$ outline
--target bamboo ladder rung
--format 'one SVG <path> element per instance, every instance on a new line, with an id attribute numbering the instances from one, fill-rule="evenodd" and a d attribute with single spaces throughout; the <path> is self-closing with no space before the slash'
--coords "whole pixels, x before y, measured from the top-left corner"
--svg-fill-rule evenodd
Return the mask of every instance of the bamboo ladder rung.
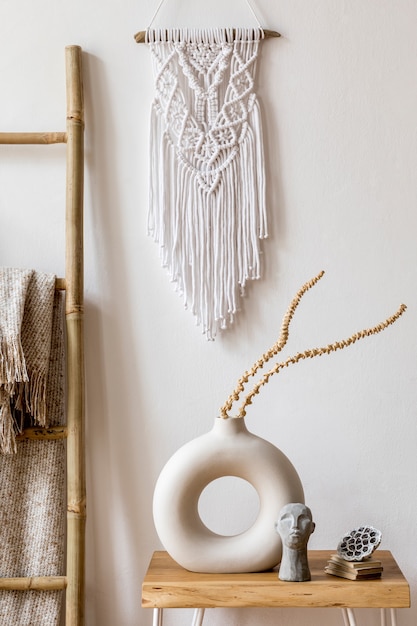
<path id="1" fill-rule="evenodd" d="M 16 441 L 35 440 L 53 440 L 66 439 L 68 436 L 68 430 L 66 426 L 51 426 L 46 428 L 36 427 L 32 427 L 26 428 L 20 433 L 16 437 Z"/>
<path id="2" fill-rule="evenodd" d="M 0 144 L 7 145 L 29 145 L 33 144 L 40 145 L 46 145 L 62 143 L 67 143 L 67 132 L 0 132 Z"/>
<path id="3" fill-rule="evenodd" d="M 0 591 L 43 591 L 62 590 L 66 588 L 67 584 L 67 578 L 64 576 L 33 576 L 29 577 L 0 578 Z"/>

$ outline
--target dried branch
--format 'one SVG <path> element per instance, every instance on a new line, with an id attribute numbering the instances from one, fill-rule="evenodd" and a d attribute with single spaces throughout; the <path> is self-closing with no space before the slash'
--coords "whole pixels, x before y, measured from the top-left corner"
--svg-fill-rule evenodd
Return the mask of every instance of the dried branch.
<path id="1" fill-rule="evenodd" d="M 289 325 L 300 302 L 303 295 L 317 283 L 324 276 L 324 271 L 321 271 L 318 275 L 303 285 L 291 302 L 283 318 L 279 338 L 267 352 L 266 352 L 255 362 L 250 370 L 245 372 L 239 380 L 235 389 L 220 410 L 220 414 L 222 418 L 227 418 L 234 402 L 238 400 L 240 395 L 244 390 L 244 385 L 248 382 L 249 378 L 254 376 L 260 368 L 274 356 L 280 352 L 287 343 L 289 335 Z"/>
<path id="2" fill-rule="evenodd" d="M 397 311 L 383 322 L 371 328 L 362 330 L 341 341 L 334 342 L 324 347 L 316 348 L 300 352 L 277 364 L 266 373 L 254 386 L 252 390 L 246 397 L 235 418 L 243 418 L 246 414 L 246 407 L 251 404 L 254 396 L 258 394 L 262 386 L 268 383 L 271 376 L 292 364 L 296 363 L 301 360 L 327 354 L 346 348 L 359 340 L 379 333 L 394 323 L 406 310 L 406 305 L 402 304 Z M 221 418 L 228 418 L 233 403 L 239 399 L 240 395 L 244 390 L 244 386 L 248 381 L 250 377 L 255 375 L 258 370 L 284 347 L 287 342 L 289 325 L 302 296 L 323 276 L 324 272 L 321 273 L 302 287 L 292 301 L 283 319 L 279 338 L 273 346 L 239 379 L 237 387 L 220 410 Z"/>

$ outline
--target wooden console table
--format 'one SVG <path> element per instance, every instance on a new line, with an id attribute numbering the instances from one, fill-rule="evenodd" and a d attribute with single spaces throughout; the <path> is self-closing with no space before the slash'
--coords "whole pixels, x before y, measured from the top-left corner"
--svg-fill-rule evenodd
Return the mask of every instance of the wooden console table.
<path id="1" fill-rule="evenodd" d="M 356 626 L 354 608 L 379 608 L 381 613 L 381 626 L 386 626 L 389 613 L 391 620 L 391 626 L 396 626 L 396 609 L 410 607 L 410 592 L 408 583 L 390 552 L 385 550 L 378 550 L 377 554 L 383 565 L 382 579 L 354 581 L 325 574 L 324 567 L 334 550 L 313 550 L 308 553 L 312 580 L 307 582 L 284 582 L 279 580 L 276 570 L 261 573 L 225 574 L 205 574 L 189 572 L 181 567 L 164 551 L 154 552 L 142 586 L 142 607 L 154 609 L 153 626 L 162 626 L 164 608 L 194 608 L 193 626 L 201 626 L 205 609 L 219 607 L 240 607 L 321 608 L 341 608 L 346 626 Z"/>

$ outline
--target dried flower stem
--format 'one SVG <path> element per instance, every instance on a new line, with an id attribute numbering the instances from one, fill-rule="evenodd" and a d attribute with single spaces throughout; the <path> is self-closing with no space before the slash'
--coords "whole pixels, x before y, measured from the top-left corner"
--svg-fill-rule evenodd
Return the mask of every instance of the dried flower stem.
<path id="1" fill-rule="evenodd" d="M 397 311 L 383 322 L 371 328 L 362 330 L 343 340 L 332 343 L 324 347 L 310 349 L 299 353 L 277 364 L 266 373 L 254 386 L 252 390 L 246 397 L 235 418 L 243 418 L 246 414 L 246 407 L 252 403 L 253 397 L 259 393 L 261 387 L 267 383 L 272 375 L 289 366 L 301 360 L 331 353 L 345 348 L 359 340 L 379 333 L 392 324 L 404 313 L 407 308 L 403 303 Z M 228 414 L 234 402 L 238 400 L 249 378 L 254 375 L 267 361 L 278 353 L 285 345 L 288 339 L 288 332 L 289 324 L 302 297 L 308 289 L 315 285 L 325 272 L 321 273 L 302 287 L 292 301 L 283 319 L 279 340 L 254 364 L 252 368 L 239 379 L 237 387 L 220 410 L 221 418 L 229 418 Z"/>
<path id="2" fill-rule="evenodd" d="M 250 370 L 245 372 L 239 380 L 235 389 L 220 410 L 220 416 L 223 418 L 228 418 L 228 412 L 231 410 L 233 403 L 239 399 L 240 395 L 244 390 L 244 385 L 248 382 L 249 378 L 254 376 L 260 368 L 274 356 L 280 352 L 287 343 L 289 335 L 289 325 L 300 302 L 303 295 L 317 283 L 324 276 L 324 271 L 321 271 L 318 275 L 303 285 L 291 302 L 283 318 L 281 326 L 279 338 L 268 351 L 267 351 L 255 362 Z"/>

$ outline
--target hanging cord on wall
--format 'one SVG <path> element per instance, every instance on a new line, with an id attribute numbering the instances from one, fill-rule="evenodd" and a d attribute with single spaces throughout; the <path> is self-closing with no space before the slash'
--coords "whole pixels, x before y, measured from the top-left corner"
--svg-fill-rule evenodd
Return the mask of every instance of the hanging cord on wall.
<path id="1" fill-rule="evenodd" d="M 147 28 L 151 28 L 161 8 L 165 1 L 166 0 L 161 0 L 158 5 L 156 10 L 149 24 L 149 27 Z"/>
<path id="2" fill-rule="evenodd" d="M 250 0 L 246 0 L 246 4 L 247 4 L 254 18 L 257 23 L 258 27 L 262 30 L 261 22 L 260 21 L 257 15 L 253 6 L 252 5 L 249 1 Z M 161 0 L 163 1 L 165 0 Z"/>
<path id="3" fill-rule="evenodd" d="M 226 402 L 220 409 L 220 416 L 225 419 L 230 417 L 243 418 L 246 414 L 246 407 L 251 404 L 253 397 L 259 393 L 261 387 L 267 383 L 272 375 L 301 360 L 331 353 L 349 346 L 359 340 L 381 332 L 396 321 L 406 310 L 407 306 L 402 303 L 397 311 L 383 322 L 371 328 L 362 330 L 352 335 L 347 339 L 335 342 L 323 347 L 306 350 L 286 359 L 273 367 L 258 381 L 247 395 L 236 416 L 230 416 L 229 413 L 234 402 L 238 401 L 246 383 L 252 377 L 274 356 L 283 349 L 288 340 L 290 323 L 303 295 L 319 281 L 324 274 L 323 270 L 314 278 L 303 285 L 291 302 L 282 321 L 280 336 L 275 344 L 257 360 L 249 371 L 245 372 L 239 380 L 235 389 Z"/>
<path id="4" fill-rule="evenodd" d="M 255 20 L 256 21 L 259 28 L 262 28 L 261 25 L 260 21 L 256 13 L 254 8 L 249 1 L 250 0 L 246 0 L 246 3 Z M 149 28 L 151 28 L 162 6 L 165 2 L 167 0 L 160 0 L 159 4 L 149 24 Z"/>

